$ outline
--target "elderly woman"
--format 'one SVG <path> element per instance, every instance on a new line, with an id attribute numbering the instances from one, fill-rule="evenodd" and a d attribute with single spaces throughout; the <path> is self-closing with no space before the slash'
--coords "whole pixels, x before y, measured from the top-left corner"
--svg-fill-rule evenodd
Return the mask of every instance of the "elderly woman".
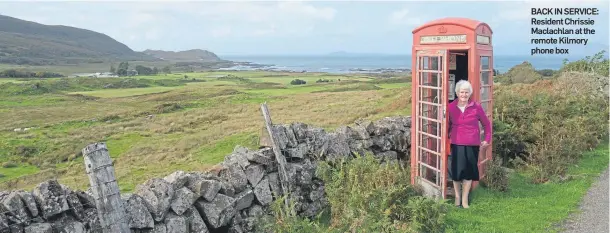
<path id="1" fill-rule="evenodd" d="M 488 146 L 491 139 L 491 129 L 490 122 L 480 103 L 473 102 L 470 98 L 473 91 L 472 86 L 467 80 L 461 80 L 456 84 L 455 88 L 458 98 L 450 103 L 448 107 L 449 117 L 449 123 L 451 146 L 450 144 L 451 158 L 450 175 L 452 179 L 455 192 L 455 205 L 458 207 L 469 208 L 468 197 L 471 187 L 472 181 L 479 181 L 478 158 L 479 150 Z M 481 142 L 479 122 L 483 125 L 484 129 L 485 139 Z M 462 191 L 460 196 L 460 186 L 462 186 Z"/>

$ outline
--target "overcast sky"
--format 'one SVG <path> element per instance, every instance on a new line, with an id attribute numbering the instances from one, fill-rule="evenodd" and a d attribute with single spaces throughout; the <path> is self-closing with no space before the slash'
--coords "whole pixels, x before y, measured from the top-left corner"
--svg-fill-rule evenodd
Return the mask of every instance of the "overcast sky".
<path id="1" fill-rule="evenodd" d="M 107 1 L 103 2 L 0 2 L 0 14 L 51 25 L 67 25 L 97 31 L 108 35 L 137 51 L 148 49 L 173 50 L 206 49 L 221 55 L 282 54 L 323 54 L 333 52 L 411 54 L 412 30 L 417 26 L 430 20 L 451 16 L 473 18 L 490 24 L 494 33 L 496 55 L 529 55 L 530 46 L 530 7 L 578 7 L 591 6 L 600 8 L 602 14 L 592 17 L 595 21 L 596 35 L 582 35 L 574 38 L 590 38 L 588 46 L 572 46 L 571 54 L 590 54 L 608 47 L 609 30 L 608 1 L 600 0 L 588 1 L 582 0 L 566 2 L 553 1 L 553 3 L 540 1 L 518 2 L 499 1 L 479 2 L 432 1 L 426 2 L 404 1 L 383 2 L 369 1 L 294 1 L 272 2 L 250 1 L 225 1 L 175 2 L 157 1 L 152 3 Z"/>

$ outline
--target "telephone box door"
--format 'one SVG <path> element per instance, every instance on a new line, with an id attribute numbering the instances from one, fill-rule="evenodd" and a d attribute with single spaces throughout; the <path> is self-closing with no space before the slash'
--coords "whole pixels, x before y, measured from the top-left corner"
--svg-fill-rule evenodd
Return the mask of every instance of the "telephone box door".
<path id="1" fill-rule="evenodd" d="M 447 160 L 445 148 L 447 133 L 446 109 L 448 93 L 447 90 L 448 83 L 447 70 L 447 50 L 420 50 L 416 52 L 416 72 L 415 93 L 416 97 L 414 118 L 413 121 L 415 125 L 415 142 L 413 146 L 415 147 L 414 166 L 412 169 L 417 169 L 414 173 L 416 183 L 422 187 L 426 195 L 437 198 L 445 198 L 447 166 Z"/>

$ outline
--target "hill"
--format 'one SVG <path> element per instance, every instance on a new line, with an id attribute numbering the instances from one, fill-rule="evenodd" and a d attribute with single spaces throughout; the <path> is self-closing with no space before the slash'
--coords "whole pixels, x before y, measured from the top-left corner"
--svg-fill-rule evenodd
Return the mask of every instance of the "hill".
<path id="1" fill-rule="evenodd" d="M 143 51 L 143 53 L 163 60 L 177 61 L 208 62 L 214 62 L 223 61 L 217 55 L 212 52 L 205 50 L 198 49 L 194 49 L 183 51 L 173 52 L 175 51 L 152 50 L 148 49 L 148 50 Z"/>
<path id="2" fill-rule="evenodd" d="M 145 54 L 134 51 L 124 44 L 104 34 L 89 30 L 66 26 L 58 25 L 46 25 L 2 15 L 0 15 L 0 63 L 38 65 L 52 65 L 84 63 L 95 63 L 118 59 L 125 60 L 132 60 L 153 61 L 158 59 Z"/>

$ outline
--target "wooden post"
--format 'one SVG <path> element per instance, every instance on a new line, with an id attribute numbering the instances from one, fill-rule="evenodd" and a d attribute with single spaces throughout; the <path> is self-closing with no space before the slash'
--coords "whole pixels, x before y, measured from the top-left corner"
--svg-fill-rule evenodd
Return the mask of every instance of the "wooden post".
<path id="1" fill-rule="evenodd" d="M 130 229 L 126 220 L 126 212 L 123 206 L 117 181 L 116 180 L 112 161 L 105 143 L 95 143 L 87 146 L 81 151 L 84 157 L 86 171 L 90 182 L 92 195 L 95 198 L 97 211 L 101 227 L 104 233 L 130 233 Z"/>
<path id="2" fill-rule="evenodd" d="M 278 146 L 276 135 L 274 132 L 272 123 L 269 111 L 266 102 L 261 104 L 261 108 L 263 116 L 265 120 L 266 126 L 275 156 L 278 163 L 278 168 L 281 188 L 282 192 L 285 196 L 285 204 L 287 209 L 289 207 L 289 203 L 290 185 L 288 182 L 288 177 L 286 171 L 286 161 L 285 157 L 281 153 L 280 149 Z"/>

